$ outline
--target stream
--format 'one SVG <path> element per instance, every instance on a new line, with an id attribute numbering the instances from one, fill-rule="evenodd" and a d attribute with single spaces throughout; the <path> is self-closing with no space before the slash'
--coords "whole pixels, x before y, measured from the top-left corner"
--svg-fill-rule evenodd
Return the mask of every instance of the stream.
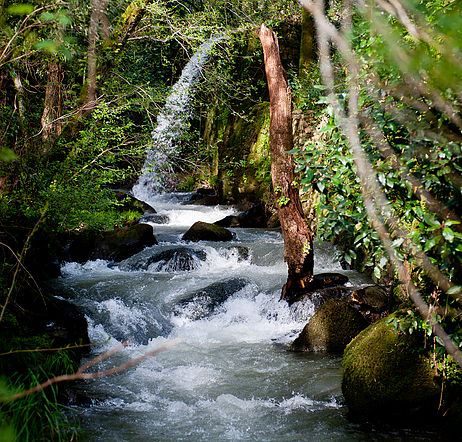
<path id="1" fill-rule="evenodd" d="M 63 276 L 54 281 L 54 288 L 62 296 L 81 306 L 88 318 L 90 341 L 102 343 L 93 348 L 90 359 L 129 339 L 134 343 L 95 367 L 100 370 L 116 366 L 141 355 L 172 339 L 181 338 L 181 343 L 115 376 L 80 383 L 75 387 L 91 399 L 89 404 L 73 407 L 80 416 L 84 440 L 102 441 L 233 440 L 285 441 L 302 440 L 425 440 L 429 433 L 420 434 L 408 429 L 384 431 L 348 422 L 341 392 L 341 357 L 323 354 L 287 352 L 287 347 L 298 334 L 314 312 L 314 306 L 308 301 L 290 306 L 278 300 L 288 269 L 283 261 L 283 238 L 278 231 L 258 229 L 231 229 L 235 237 L 228 243 L 209 242 L 187 243 L 181 240 L 182 234 L 197 220 L 213 222 L 235 212 L 227 207 L 207 207 L 184 204 L 189 194 L 173 193 L 143 198 L 158 211 L 157 224 L 150 220 L 159 244 L 146 249 L 136 256 L 116 265 L 99 260 L 83 264 L 67 263 L 62 268 Z M 355 271 L 344 271 L 332 261 L 333 251 L 330 246 L 316 244 L 315 272 L 335 271 L 345 273 L 355 286 L 368 282 Z M 179 252 L 187 247 L 193 259 L 188 261 L 191 270 L 178 270 L 178 256 L 147 264 L 155 254 L 174 249 Z"/>

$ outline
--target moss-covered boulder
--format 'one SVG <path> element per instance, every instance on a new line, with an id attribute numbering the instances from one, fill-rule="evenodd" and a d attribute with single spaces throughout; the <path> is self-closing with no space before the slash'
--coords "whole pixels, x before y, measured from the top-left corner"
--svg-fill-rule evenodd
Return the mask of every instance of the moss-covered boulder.
<path id="1" fill-rule="evenodd" d="M 315 351 L 342 352 L 347 344 L 360 332 L 367 327 L 367 323 L 361 314 L 358 312 L 345 301 L 340 299 L 330 299 L 318 309 L 299 335 L 291 345 L 290 350 L 295 351 Z"/>
<path id="2" fill-rule="evenodd" d="M 345 349 L 343 360 L 343 371 L 342 390 L 350 412 L 353 416 L 363 418 L 371 416 L 383 419 L 392 416 L 431 410 L 437 412 L 440 389 L 436 382 L 435 373 L 431 366 L 430 358 L 422 353 L 424 338 L 416 334 L 410 335 L 399 332 L 387 321 L 387 317 L 373 324 L 360 333 Z"/>
<path id="3" fill-rule="evenodd" d="M 208 223 L 199 221 L 192 225 L 188 231 L 183 235 L 182 239 L 186 241 L 190 241 L 197 242 L 202 240 L 215 241 L 230 241 L 233 237 L 232 232 L 223 227 Z"/>

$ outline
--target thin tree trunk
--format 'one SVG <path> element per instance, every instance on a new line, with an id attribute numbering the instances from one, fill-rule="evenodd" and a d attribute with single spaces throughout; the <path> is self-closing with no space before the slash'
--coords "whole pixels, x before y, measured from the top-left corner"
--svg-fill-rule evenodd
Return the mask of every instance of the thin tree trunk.
<path id="1" fill-rule="evenodd" d="M 98 6 L 98 15 L 100 26 L 100 32 L 101 38 L 105 44 L 110 40 L 110 25 L 109 20 L 107 14 L 107 10 L 108 0 L 100 0 Z"/>
<path id="2" fill-rule="evenodd" d="M 284 258 L 288 265 L 288 279 L 282 290 L 282 299 L 286 299 L 289 303 L 293 302 L 308 289 L 310 283 L 313 279 L 313 232 L 309 229 L 304 217 L 297 187 L 294 182 L 294 166 L 292 156 L 284 152 L 293 149 L 291 98 L 291 92 L 287 82 L 286 73 L 281 63 L 279 52 L 279 46 L 276 34 L 264 25 L 260 29 L 259 36 L 263 47 L 265 63 L 265 68 L 270 98 L 270 132 L 271 166 L 272 180 L 284 242 Z"/>
<path id="3" fill-rule="evenodd" d="M 92 11 L 90 19 L 88 35 L 88 51 L 87 58 L 88 56 L 87 73 L 87 85 L 86 98 L 85 102 L 87 106 L 87 113 L 91 111 L 96 100 L 96 87 L 97 65 L 97 61 L 96 46 L 98 37 L 99 11 L 99 0 L 92 0 Z"/>
<path id="4" fill-rule="evenodd" d="M 62 115 L 62 96 L 61 92 L 62 76 L 62 66 L 57 60 L 53 60 L 48 63 L 48 76 L 45 97 L 45 104 L 41 120 L 42 130 L 42 140 L 44 143 L 44 152 L 46 152 L 55 140 L 62 132 L 62 123 L 59 119 Z"/>

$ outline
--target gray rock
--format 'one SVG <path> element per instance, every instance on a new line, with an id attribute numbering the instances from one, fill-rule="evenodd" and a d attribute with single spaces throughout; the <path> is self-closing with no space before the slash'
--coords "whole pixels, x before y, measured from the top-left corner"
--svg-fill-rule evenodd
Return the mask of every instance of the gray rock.
<path id="1" fill-rule="evenodd" d="M 217 307 L 221 305 L 231 296 L 240 290 L 248 284 L 248 280 L 241 278 L 234 278 L 215 283 L 192 294 L 181 300 L 176 309 L 176 313 L 188 316 L 190 318 L 196 320 L 206 317 L 213 313 Z"/>
<path id="2" fill-rule="evenodd" d="M 180 247 L 166 250 L 159 252 L 155 251 L 154 254 L 148 256 L 144 253 L 139 254 L 132 257 L 119 264 L 119 269 L 123 271 L 140 271 L 147 270 L 150 265 L 157 262 L 157 270 L 169 272 L 194 270 L 199 266 L 200 262 L 206 260 L 206 252 L 202 250 L 197 250 L 185 247 Z"/>

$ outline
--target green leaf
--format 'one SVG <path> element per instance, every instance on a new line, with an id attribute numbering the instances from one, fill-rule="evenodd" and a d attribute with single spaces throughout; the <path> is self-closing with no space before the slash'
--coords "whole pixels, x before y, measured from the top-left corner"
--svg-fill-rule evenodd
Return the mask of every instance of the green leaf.
<path id="1" fill-rule="evenodd" d="M 57 45 L 55 41 L 48 39 L 46 40 L 42 40 L 36 43 L 35 46 L 38 49 L 45 50 L 45 51 L 53 54 L 57 52 Z"/>
<path id="2" fill-rule="evenodd" d="M 376 266 L 375 265 L 374 270 L 373 272 L 377 279 L 380 279 L 381 275 L 381 273 L 380 269 Z"/>
<path id="3" fill-rule="evenodd" d="M 0 161 L 6 161 L 4 162 L 14 161 L 17 157 L 13 150 L 10 149 L 5 147 L 5 148 L 0 149 Z"/>
<path id="4" fill-rule="evenodd" d="M 454 239 L 455 235 L 453 231 L 450 228 L 446 227 L 445 227 L 442 232 L 443 236 L 447 241 L 451 243 Z"/>
<path id="5" fill-rule="evenodd" d="M 432 238 L 428 241 L 425 244 L 424 248 L 424 252 L 426 252 L 430 250 L 434 247 L 440 242 L 441 238 L 439 235 Z"/>
<path id="6" fill-rule="evenodd" d="M 40 15 L 40 20 L 43 21 L 51 21 L 55 19 L 55 15 L 49 12 L 45 12 Z"/>
<path id="7" fill-rule="evenodd" d="M 8 14 L 17 15 L 27 15 L 31 13 L 34 9 L 34 6 L 30 4 L 24 3 L 20 3 L 9 6 L 7 9 Z"/>
<path id="8" fill-rule="evenodd" d="M 446 293 L 450 295 L 456 294 L 462 292 L 462 286 L 452 286 Z"/>

